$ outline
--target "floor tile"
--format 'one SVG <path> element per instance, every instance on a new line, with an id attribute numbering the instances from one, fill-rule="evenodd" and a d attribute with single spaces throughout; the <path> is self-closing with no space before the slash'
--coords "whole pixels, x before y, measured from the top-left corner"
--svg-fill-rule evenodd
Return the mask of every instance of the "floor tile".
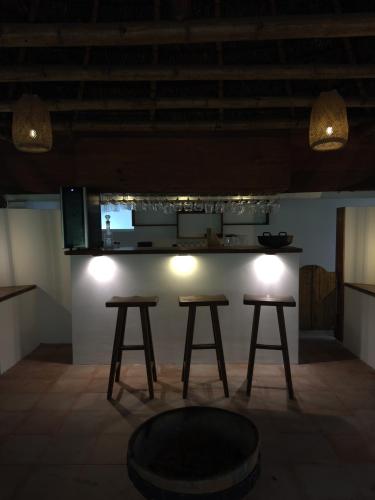
<path id="1" fill-rule="evenodd" d="M 44 393 L 37 402 L 34 408 L 38 410 L 57 411 L 66 411 L 70 409 L 78 398 L 80 394 L 72 394 L 50 393 Z"/>
<path id="2" fill-rule="evenodd" d="M 52 439 L 48 436 L 42 435 L 10 435 L 0 445 L 0 464 L 29 464 L 38 463 L 43 453 L 50 443 Z"/>
<path id="3" fill-rule="evenodd" d="M 0 480 L 1 500 L 12 500 L 17 492 L 21 490 L 26 482 L 27 478 L 32 474 L 32 469 L 27 465 L 0 465 Z"/>
<path id="4" fill-rule="evenodd" d="M 356 483 L 346 474 L 345 470 L 342 465 L 327 464 L 323 465 L 319 464 L 303 464 L 295 466 L 296 477 L 306 493 L 309 500 L 364 500 Z"/>
<path id="5" fill-rule="evenodd" d="M 375 497 L 375 464 L 361 463 L 363 464 L 352 464 L 345 468 L 345 475 L 349 477 L 355 483 L 358 490 L 362 496 L 364 500 L 373 500 Z"/>
<path id="6" fill-rule="evenodd" d="M 0 395 L 0 410 L 7 411 L 26 411 L 30 410 L 35 407 L 38 401 L 41 397 L 41 393 L 35 393 L 21 394 L 23 393 L 9 394 L 8 393 Z"/>
<path id="7" fill-rule="evenodd" d="M 27 416 L 17 427 L 13 432 L 17 434 L 38 435 L 49 435 L 54 434 L 60 430 L 66 417 L 66 412 L 62 411 L 52 411 L 34 410 L 29 412 Z"/>
<path id="8" fill-rule="evenodd" d="M 61 465 L 57 466 L 38 466 L 23 484 L 18 487 L 15 494 L 11 500 L 37 500 L 62 500 L 71 499 L 75 493 L 75 479 L 79 477 L 79 466 L 72 466 Z"/>
<path id="9" fill-rule="evenodd" d="M 0 435 L 7 435 L 15 431 L 26 418 L 28 417 L 29 413 L 24 411 L 16 411 L 18 412 L 10 411 L 0 411 Z"/>
<path id="10" fill-rule="evenodd" d="M 334 450 L 340 462 L 347 463 L 358 463 L 375 462 L 375 453 L 373 453 L 370 446 L 368 446 L 368 442 L 363 435 L 358 432 L 351 432 L 353 433 L 341 435 L 337 433 L 335 434 L 327 434 L 326 437 Z"/>
<path id="11" fill-rule="evenodd" d="M 92 454 L 97 438 L 96 436 L 72 436 L 60 434 L 51 439 L 48 446 L 41 457 L 40 462 L 44 464 L 60 464 L 64 465 L 73 464 L 83 464 L 88 463 L 89 458 Z"/>

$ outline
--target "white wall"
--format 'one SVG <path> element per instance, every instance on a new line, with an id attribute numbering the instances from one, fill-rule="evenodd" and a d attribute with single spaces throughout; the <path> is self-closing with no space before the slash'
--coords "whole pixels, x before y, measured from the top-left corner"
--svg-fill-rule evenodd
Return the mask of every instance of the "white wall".
<path id="1" fill-rule="evenodd" d="M 3 371 L 27 354 L 40 343 L 60 343 L 71 342 L 70 260 L 63 255 L 61 233 L 60 212 L 56 210 L 2 209 L 0 213 L 0 286 L 37 284 L 37 291 L 27 292 L 24 296 L 10 299 L 1 304 L 3 322 L 2 335 L 4 339 L 0 362 L 0 370 Z"/>
<path id="2" fill-rule="evenodd" d="M 344 325 L 344 346 L 370 366 L 375 369 L 375 337 L 374 333 L 375 315 L 375 297 L 371 296 L 345 286 L 345 302 Z"/>
<path id="3" fill-rule="evenodd" d="M 301 266 L 308 265 L 319 265 L 328 271 L 335 272 L 336 230 L 336 210 L 340 207 L 362 206 L 375 205 L 375 198 L 351 198 L 290 199 L 281 200 L 281 206 L 278 213 L 271 217 L 271 223 L 269 227 L 271 232 L 287 231 L 289 233 L 294 235 L 293 245 L 303 248 L 303 252 L 301 256 Z"/>
<path id="4" fill-rule="evenodd" d="M 224 226 L 224 232 L 245 235 L 247 244 L 252 245 L 257 244 L 257 235 L 261 235 L 265 230 L 276 234 L 280 231 L 285 231 L 294 236 L 293 245 L 303 249 L 300 262 L 300 266 L 309 265 L 320 265 L 328 271 L 335 271 L 336 219 L 336 211 L 337 207 L 366 206 L 375 205 L 375 197 L 362 198 L 356 197 L 341 197 L 305 199 L 307 198 L 281 199 L 279 211 L 270 217 L 270 225 L 250 226 Z M 133 245 L 142 240 L 151 240 L 157 245 L 169 245 L 176 242 L 176 227 L 138 227 L 135 231 L 125 232 L 115 231 L 114 239 L 120 241 L 122 245 Z M 150 214 L 146 218 L 151 221 L 161 217 Z M 167 216 L 165 222 L 173 222 L 173 216 Z"/>
<path id="5" fill-rule="evenodd" d="M 37 347 L 40 344 L 38 322 L 38 290 L 33 290 L 21 295 L 7 300 L 0 303 L 1 332 L 0 339 L 0 373 L 4 372 Z"/>
<path id="6" fill-rule="evenodd" d="M 127 231 L 113 230 L 113 240 L 120 241 L 121 246 L 130 245 L 136 245 L 138 241 L 153 241 L 155 246 L 169 246 L 177 241 L 177 226 L 136 226 L 134 230 Z M 257 226 L 245 226 L 227 225 L 226 221 L 233 221 L 233 215 L 224 214 L 223 219 L 224 225 L 223 230 L 224 234 L 235 234 L 242 235 L 242 242 L 245 244 L 255 244 L 256 238 L 256 228 L 262 228 L 261 232 L 268 230 L 269 226 L 265 225 Z M 154 224 L 158 223 L 169 224 L 176 224 L 176 215 L 165 215 L 161 213 L 149 211 L 151 212 L 144 212 L 136 216 L 145 224 Z M 199 243 L 199 239 L 188 238 L 179 240 L 182 242 Z M 236 216 L 240 221 L 244 221 L 244 216 Z"/>
<path id="7" fill-rule="evenodd" d="M 345 218 L 345 281 L 353 283 L 367 283 L 371 284 L 375 283 L 375 207 L 356 207 L 356 208 L 347 208 Z"/>

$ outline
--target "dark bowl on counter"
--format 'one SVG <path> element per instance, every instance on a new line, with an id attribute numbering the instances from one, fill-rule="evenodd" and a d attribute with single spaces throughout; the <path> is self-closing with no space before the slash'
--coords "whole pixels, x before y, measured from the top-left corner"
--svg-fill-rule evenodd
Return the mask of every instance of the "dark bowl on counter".
<path id="1" fill-rule="evenodd" d="M 293 236 L 289 235 L 285 232 L 280 232 L 276 235 L 272 235 L 272 234 L 268 232 L 264 232 L 262 236 L 258 236 L 258 240 L 259 244 L 266 247 L 273 248 L 277 249 L 291 244 L 293 240 Z"/>

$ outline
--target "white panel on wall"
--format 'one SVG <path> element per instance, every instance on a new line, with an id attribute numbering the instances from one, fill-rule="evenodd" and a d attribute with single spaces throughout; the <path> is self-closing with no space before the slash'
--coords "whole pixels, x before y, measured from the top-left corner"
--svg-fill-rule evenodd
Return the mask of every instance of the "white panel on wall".
<path id="1" fill-rule="evenodd" d="M 15 285 L 36 284 L 38 288 L 38 318 L 40 330 L 40 342 L 71 342 L 70 283 L 69 259 L 63 255 L 60 219 L 60 211 L 54 210 L 10 209 L 8 213 L 10 244 L 13 262 Z"/>
<path id="2" fill-rule="evenodd" d="M 345 218 L 345 281 L 355 283 L 375 283 L 375 206 L 370 207 L 352 207 L 346 209 Z"/>
<path id="3" fill-rule="evenodd" d="M 71 302 L 70 261 L 63 253 L 59 210 L 11 209 L 2 209 L 0 213 L 0 286 L 23 285 L 36 284 L 38 289 L 8 300 L 1 304 L 5 319 L 2 323 L 2 361 L 0 371 L 8 368 L 32 350 L 40 343 L 71 342 L 71 316 L 70 312 Z"/>
<path id="4" fill-rule="evenodd" d="M 344 346 L 350 351 L 370 366 L 375 369 L 375 337 L 374 333 L 375 315 L 375 297 L 371 296 L 345 286 L 345 305 L 344 328 Z"/>
<path id="5" fill-rule="evenodd" d="M 8 211 L 4 209 L 0 209 L 0 286 L 9 286 L 14 283 L 14 279 L 12 258 L 11 251 L 9 244 L 9 236 L 8 219 L 7 215 Z"/>

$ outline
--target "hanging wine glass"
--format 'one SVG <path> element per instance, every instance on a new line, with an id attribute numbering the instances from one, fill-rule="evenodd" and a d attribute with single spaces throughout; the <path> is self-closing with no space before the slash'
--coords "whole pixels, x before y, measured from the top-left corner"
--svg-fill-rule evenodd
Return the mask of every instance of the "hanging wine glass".
<path id="1" fill-rule="evenodd" d="M 183 210 L 186 212 L 191 212 L 193 209 L 193 203 L 189 200 L 188 200 L 184 202 L 183 206 Z"/>
<path id="2" fill-rule="evenodd" d="M 215 213 L 221 214 L 225 212 L 224 211 L 225 205 L 223 201 L 217 201 L 215 205 Z"/>
<path id="3" fill-rule="evenodd" d="M 207 203 L 206 201 L 204 208 L 205 208 L 205 212 L 208 214 L 212 214 L 214 211 L 214 206 L 213 202 L 209 201 Z"/>
<path id="4" fill-rule="evenodd" d="M 194 211 L 201 212 L 204 210 L 204 206 L 203 201 L 198 199 L 198 200 L 194 202 Z"/>

